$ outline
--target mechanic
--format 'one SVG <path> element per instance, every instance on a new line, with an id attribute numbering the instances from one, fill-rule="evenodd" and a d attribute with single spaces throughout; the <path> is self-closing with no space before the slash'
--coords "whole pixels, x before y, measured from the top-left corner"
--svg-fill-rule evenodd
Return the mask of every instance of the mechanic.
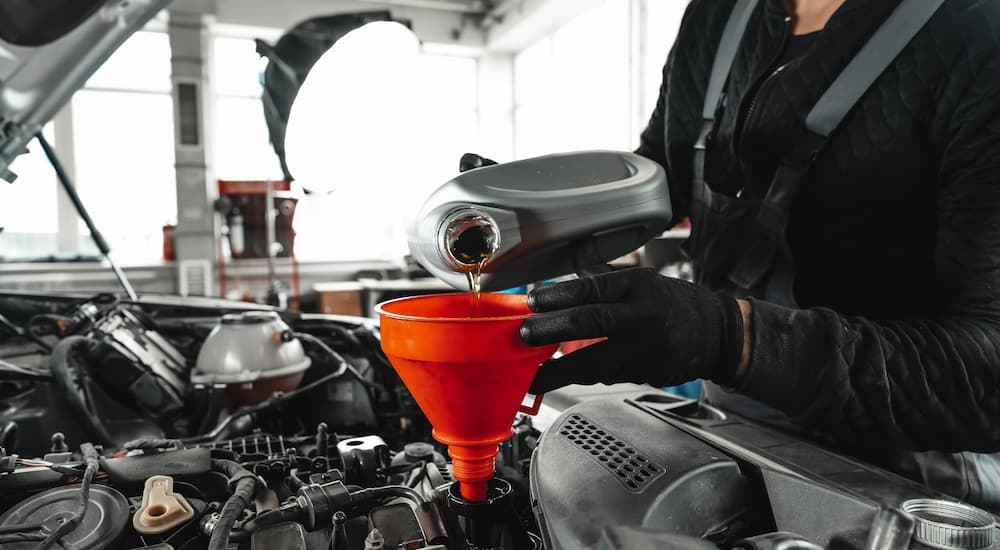
<path id="1" fill-rule="evenodd" d="M 1000 454 L 1000 433 L 1000 101 L 1000 2 L 989 0 L 946 0 L 892 57 L 825 140 L 806 124 L 815 105 L 902 0 L 760 0 L 750 9 L 720 94 L 711 98 L 710 82 L 728 20 L 749 0 L 692 0 L 665 66 L 659 99 L 637 151 L 665 167 L 676 219 L 690 217 L 693 231 L 685 246 L 695 265 L 697 285 L 642 269 L 622 270 L 533 289 L 528 301 L 537 314 L 523 323 L 520 336 L 531 345 L 607 336 L 604 341 L 545 363 L 531 387 L 536 394 L 570 384 L 633 382 L 667 386 L 704 378 L 707 401 L 734 412 L 806 435 L 991 510 L 1000 510 Z"/>

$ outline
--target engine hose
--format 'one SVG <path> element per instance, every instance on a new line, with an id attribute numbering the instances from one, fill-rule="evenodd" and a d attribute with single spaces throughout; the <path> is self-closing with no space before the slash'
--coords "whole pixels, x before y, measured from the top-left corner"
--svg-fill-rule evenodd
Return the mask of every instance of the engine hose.
<path id="1" fill-rule="evenodd" d="M 47 352 L 51 352 L 52 346 L 43 340 L 38 336 L 26 330 L 10 321 L 7 317 L 0 313 L 0 327 L 2 327 L 15 336 L 25 338 L 35 343 Z"/>
<path id="2" fill-rule="evenodd" d="M 94 405 L 90 390 L 90 378 L 85 365 L 80 364 L 73 356 L 93 344 L 91 339 L 81 336 L 69 336 L 60 341 L 54 348 L 50 360 L 50 368 L 53 382 L 94 435 L 107 445 L 114 442 L 108 430 L 101 420 L 101 416 Z"/>
<path id="3" fill-rule="evenodd" d="M 89 493 L 92 480 L 99 470 L 99 455 L 91 443 L 83 443 L 80 448 L 84 458 L 85 468 L 80 487 L 80 504 L 76 512 L 68 519 L 63 522 L 35 547 L 35 550 L 45 550 L 51 547 L 61 538 L 75 529 L 85 516 L 90 503 Z"/>
<path id="4" fill-rule="evenodd" d="M 390 485 L 386 486 L 364 489 L 357 491 L 351 491 L 352 501 L 359 502 L 371 500 L 378 500 L 391 497 L 396 498 L 403 498 L 419 506 L 428 502 L 423 495 L 409 487 L 398 485 Z"/>
<path id="5" fill-rule="evenodd" d="M 252 473 L 233 461 L 217 459 L 211 459 L 212 468 L 229 476 L 229 484 L 232 492 L 224 505 L 211 535 L 208 550 L 226 550 L 229 545 L 232 527 L 252 500 L 257 486 L 257 479 Z"/>
<path id="6" fill-rule="evenodd" d="M 212 441 L 219 441 L 225 439 L 225 435 L 232 432 L 227 430 L 230 426 L 239 422 L 244 422 L 249 429 L 251 421 L 246 418 L 251 415 L 268 410 L 280 404 L 294 400 L 306 393 L 322 387 L 333 379 L 340 377 L 343 373 L 339 372 L 330 373 L 310 383 L 285 393 L 276 394 L 264 402 L 253 405 L 242 406 L 220 422 L 208 433 L 179 440 L 184 444 L 194 444 Z"/>
<path id="7" fill-rule="evenodd" d="M 259 513 L 256 517 L 245 522 L 239 530 L 234 530 L 230 531 L 229 538 L 230 542 L 242 542 L 250 539 L 253 533 L 266 526 L 285 521 L 295 521 L 299 516 L 286 510 L 277 509 L 273 509 Z"/>
<path id="8" fill-rule="evenodd" d="M 426 464 L 422 462 L 417 464 L 419 465 L 412 470 L 408 480 L 405 486 L 416 489 L 426 476 Z"/>
<path id="9" fill-rule="evenodd" d="M 49 334 L 59 336 L 65 335 L 64 331 L 72 326 L 72 321 L 67 317 L 55 314 L 46 313 L 42 313 L 33 316 L 29 319 L 27 324 L 26 333 L 32 337 L 40 339 L 41 337 Z M 48 328 L 48 333 L 40 333 L 40 328 Z"/>
<path id="10" fill-rule="evenodd" d="M 132 450 L 155 451 L 166 449 L 183 449 L 184 445 L 182 441 L 178 439 L 139 439 L 126 442 L 121 446 L 127 450 Z"/>
<path id="11" fill-rule="evenodd" d="M 381 390 L 380 386 L 369 380 L 353 365 L 319 338 L 307 333 L 301 333 L 295 332 L 294 336 L 304 342 L 308 342 L 318 347 L 339 366 L 332 376 L 337 377 L 346 373 L 351 375 L 364 389 L 368 398 L 372 413 L 377 418 L 381 417 L 378 397 Z"/>
<path id="12" fill-rule="evenodd" d="M 311 343 L 319 348 L 338 365 L 338 369 L 334 375 L 339 376 L 345 374 L 349 374 L 365 387 L 370 392 L 379 390 L 378 386 L 365 378 L 353 365 L 319 338 L 307 333 L 294 333 L 295 337 L 303 341 Z M 374 404 L 374 395 L 371 396 Z"/>

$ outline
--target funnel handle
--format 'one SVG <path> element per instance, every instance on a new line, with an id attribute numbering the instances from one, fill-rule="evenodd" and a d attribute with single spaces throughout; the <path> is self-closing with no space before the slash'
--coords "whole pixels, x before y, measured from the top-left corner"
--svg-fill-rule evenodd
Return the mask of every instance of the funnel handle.
<path id="1" fill-rule="evenodd" d="M 518 410 L 523 413 L 534 416 L 537 415 L 541 407 L 544 394 L 533 395 L 531 394 L 526 394 L 526 397 L 530 396 L 534 398 L 530 405 L 526 405 L 522 402 Z"/>

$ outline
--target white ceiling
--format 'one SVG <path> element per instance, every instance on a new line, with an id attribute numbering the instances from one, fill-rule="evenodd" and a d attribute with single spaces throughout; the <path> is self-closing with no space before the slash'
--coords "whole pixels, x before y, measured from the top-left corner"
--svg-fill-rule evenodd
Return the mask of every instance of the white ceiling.
<path id="1" fill-rule="evenodd" d="M 414 31 L 424 43 L 437 46 L 494 50 L 507 52 L 519 50 L 542 35 L 593 4 L 599 0 L 283 0 L 279 3 L 272 0 L 174 0 L 171 9 L 213 15 L 217 24 L 280 30 L 285 30 L 309 18 L 353 11 L 390 10 L 395 18 L 409 20 Z"/>
<path id="2" fill-rule="evenodd" d="M 386 10 L 391 11 L 394 18 L 410 21 L 414 31 L 423 42 L 480 48 L 485 44 L 484 34 L 479 24 L 482 18 L 480 11 L 485 4 L 479 0 L 285 0 L 278 2 L 271 0 L 177 0 L 172 9 L 196 8 L 202 13 L 214 15 L 218 24 L 280 29 L 285 30 L 309 18 L 353 11 Z"/>

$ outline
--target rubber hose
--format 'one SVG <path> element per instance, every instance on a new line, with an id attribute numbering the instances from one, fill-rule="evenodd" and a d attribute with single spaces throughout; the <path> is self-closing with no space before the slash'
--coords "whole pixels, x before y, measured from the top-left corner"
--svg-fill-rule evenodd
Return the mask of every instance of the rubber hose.
<path id="1" fill-rule="evenodd" d="M 58 540 L 78 527 L 79 523 L 84 520 L 90 501 L 89 494 L 92 481 L 99 469 L 99 455 L 93 445 L 89 443 L 83 443 L 80 447 L 86 465 L 80 486 L 80 503 L 76 511 L 70 518 L 63 521 L 36 546 L 34 550 L 45 550 L 53 546 Z"/>
<path id="2" fill-rule="evenodd" d="M 183 449 L 185 445 L 178 439 L 140 439 L 128 441 L 122 445 L 125 450 L 134 450 L 153 451 L 165 449 Z"/>
<path id="3" fill-rule="evenodd" d="M 419 506 L 427 503 L 427 500 L 418 492 L 410 487 L 394 485 L 385 486 L 368 489 L 358 492 L 360 496 L 377 499 L 389 497 L 397 497 L 406 499 Z M 352 493 L 352 497 L 356 494 L 357 493 Z"/>
<path id="4" fill-rule="evenodd" d="M 114 440 L 102 422 L 91 401 L 88 387 L 90 379 L 85 367 L 73 360 L 72 355 L 86 348 L 92 344 L 92 340 L 82 336 L 70 336 L 59 341 L 53 350 L 50 359 L 50 368 L 53 380 L 56 386 L 92 432 L 105 444 L 112 444 Z"/>
<path id="5" fill-rule="evenodd" d="M 253 498 L 256 488 L 256 477 L 237 463 L 227 460 L 212 459 L 211 464 L 213 468 L 226 474 L 230 477 L 230 486 L 233 487 L 231 496 L 226 500 L 211 536 L 207 550 L 227 550 L 230 540 L 230 532 L 236 521 L 241 515 Z"/>
<path id="6" fill-rule="evenodd" d="M 210 459 L 210 465 L 212 469 L 227 475 L 231 479 L 244 475 L 241 473 L 246 470 L 236 462 L 224 459 Z"/>

